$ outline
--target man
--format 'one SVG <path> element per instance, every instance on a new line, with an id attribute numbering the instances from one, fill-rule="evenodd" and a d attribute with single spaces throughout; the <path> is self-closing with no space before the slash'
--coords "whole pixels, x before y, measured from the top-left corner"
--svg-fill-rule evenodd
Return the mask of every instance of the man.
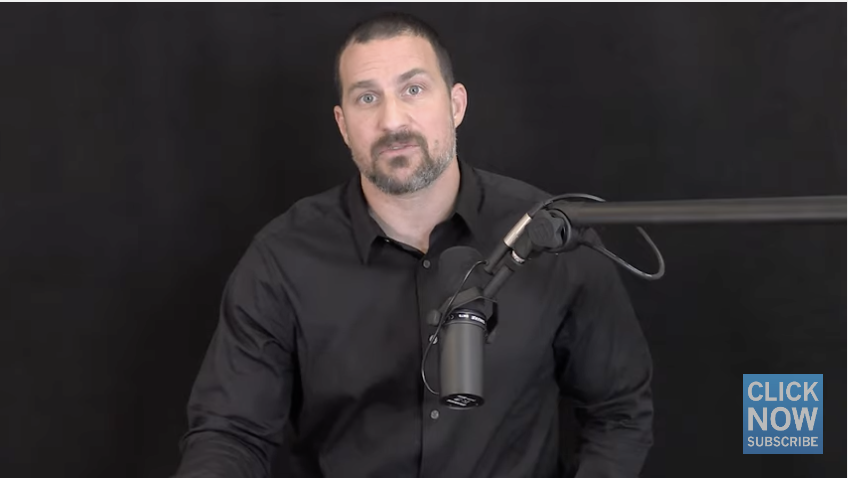
<path id="1" fill-rule="evenodd" d="M 560 255 L 545 254 L 525 264 L 499 292 L 498 339 L 485 346 L 485 405 L 460 411 L 447 408 L 422 384 L 422 355 L 435 329 L 425 317 L 447 297 L 437 271 L 439 253 L 454 245 L 467 245 L 487 254 L 525 212 L 548 194 L 526 184 L 476 169 L 457 158 L 455 130 L 462 122 L 469 99 L 465 86 L 454 82 L 449 57 L 430 27 L 407 15 L 382 15 L 354 29 L 336 59 L 340 103 L 333 109 L 340 132 L 361 174 L 344 185 L 302 200 L 259 232 L 229 279 L 223 298 L 219 324 L 193 389 L 188 409 L 190 428 L 183 441 L 183 459 L 177 477 L 268 477 L 285 426 L 290 425 L 297 439 L 288 445 L 299 471 L 281 476 L 328 477 L 441 477 L 559 477 L 576 471 L 579 477 L 637 476 L 652 442 L 651 357 L 614 265 L 599 253 L 583 248 Z M 558 402 L 569 396 L 583 425 L 578 470 L 567 470 L 560 460 Z M 430 385 L 439 388 L 438 346 L 423 365 Z"/>

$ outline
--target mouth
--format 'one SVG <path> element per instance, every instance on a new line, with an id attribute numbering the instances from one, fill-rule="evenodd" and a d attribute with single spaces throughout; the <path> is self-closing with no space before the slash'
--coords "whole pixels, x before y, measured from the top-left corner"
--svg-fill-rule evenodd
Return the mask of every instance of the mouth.
<path id="1" fill-rule="evenodd" d="M 418 147 L 416 143 L 396 143 L 384 148 L 379 152 L 384 155 L 385 153 L 390 154 L 400 152 L 405 152 Z"/>

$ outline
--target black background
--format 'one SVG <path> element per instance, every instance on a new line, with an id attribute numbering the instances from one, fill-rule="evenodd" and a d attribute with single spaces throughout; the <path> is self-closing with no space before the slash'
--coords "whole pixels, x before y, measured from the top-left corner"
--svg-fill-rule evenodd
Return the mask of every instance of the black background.
<path id="1" fill-rule="evenodd" d="M 342 35 L 355 20 L 388 6 L 328 5 L 3 5 L 0 9 L 0 339 L 0 475 L 7 477 L 164 477 L 175 470 L 188 392 L 212 333 L 223 283 L 255 231 L 298 199 L 327 189 L 356 171 L 333 121 L 333 57 Z M 587 192 L 613 200 L 631 200 L 846 194 L 846 8 L 844 4 L 646 5 L 404 5 L 439 29 L 453 55 L 456 76 L 469 90 L 469 110 L 458 132 L 460 156 L 476 166 L 527 181 L 554 193 Z M 666 278 L 653 284 L 625 276 L 655 359 L 656 443 L 644 469 L 644 476 L 846 476 L 846 321 L 845 224 L 669 226 L 649 228 L 669 264 Z M 740 418 L 742 373 L 823 373 L 824 455 L 742 455 Z M 645 269 L 654 267 L 633 230 L 608 230 L 609 245 Z"/>

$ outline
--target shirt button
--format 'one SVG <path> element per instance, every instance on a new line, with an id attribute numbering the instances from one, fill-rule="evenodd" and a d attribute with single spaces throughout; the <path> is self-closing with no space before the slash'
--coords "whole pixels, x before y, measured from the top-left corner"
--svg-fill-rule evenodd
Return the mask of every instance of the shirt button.
<path id="1" fill-rule="evenodd" d="M 439 411 L 437 410 L 432 410 L 430 413 L 430 415 L 431 419 L 435 420 L 439 418 Z"/>
<path id="2" fill-rule="evenodd" d="M 434 335 L 436 334 L 431 334 L 429 337 L 429 341 L 433 343 L 434 344 L 438 343 L 438 337 Z"/>
<path id="3" fill-rule="evenodd" d="M 424 268 L 429 268 L 431 264 L 431 263 L 428 259 L 424 259 L 426 260 L 423 260 L 422 264 Z"/>

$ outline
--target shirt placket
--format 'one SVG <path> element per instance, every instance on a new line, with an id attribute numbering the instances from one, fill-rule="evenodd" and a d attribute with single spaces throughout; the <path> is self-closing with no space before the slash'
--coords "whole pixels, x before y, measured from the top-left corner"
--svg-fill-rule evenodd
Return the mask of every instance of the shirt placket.
<path id="1" fill-rule="evenodd" d="M 432 336 L 436 333 L 436 327 L 427 323 L 427 318 L 430 311 L 438 306 L 438 279 L 437 262 L 429 253 L 419 260 L 416 276 L 416 283 L 418 295 L 419 319 L 422 355 L 426 349 L 432 337 L 435 341 L 430 348 L 424 367 L 428 383 L 431 389 L 438 392 L 440 387 L 439 362 L 439 348 L 438 339 Z M 444 430 L 443 408 L 439 403 L 439 396 L 432 393 L 422 383 L 422 396 L 420 412 L 422 426 L 421 449 L 421 465 L 418 477 L 423 478 L 436 477 L 439 466 L 437 453 L 440 441 L 439 436 Z"/>

